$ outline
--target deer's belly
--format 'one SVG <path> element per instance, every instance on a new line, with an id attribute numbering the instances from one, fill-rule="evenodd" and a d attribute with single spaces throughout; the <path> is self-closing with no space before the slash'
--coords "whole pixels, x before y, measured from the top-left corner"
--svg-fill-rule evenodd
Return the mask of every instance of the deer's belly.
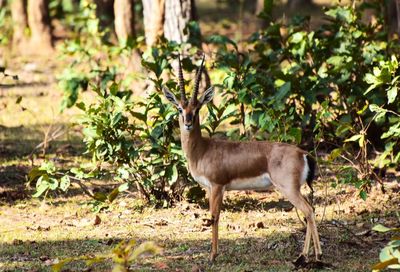
<path id="1" fill-rule="evenodd" d="M 208 179 L 202 176 L 193 176 L 193 177 L 197 183 L 204 187 L 209 188 L 211 187 L 211 184 Z"/>
<path id="2" fill-rule="evenodd" d="M 272 185 L 271 179 L 268 173 L 259 176 L 247 178 L 240 178 L 232 180 L 231 182 L 226 185 L 226 190 L 262 190 L 266 189 Z"/>
<path id="3" fill-rule="evenodd" d="M 262 175 L 248 178 L 238 178 L 233 180 L 227 184 L 225 185 L 225 189 L 228 190 L 264 190 L 270 187 L 272 184 L 270 177 L 268 173 Z M 210 182 L 206 177 L 202 176 L 193 176 L 193 177 L 197 183 L 204 187 L 208 188 L 212 187 Z"/>

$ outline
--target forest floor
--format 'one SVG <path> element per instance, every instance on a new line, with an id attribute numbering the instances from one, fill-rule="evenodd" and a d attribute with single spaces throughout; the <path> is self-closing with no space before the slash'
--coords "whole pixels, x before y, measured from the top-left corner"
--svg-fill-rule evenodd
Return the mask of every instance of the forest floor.
<path id="1" fill-rule="evenodd" d="M 31 167 L 43 161 L 43 153 L 57 164 L 65 168 L 88 158 L 81 157 L 83 147 L 79 128 L 72 126 L 76 110 L 59 111 L 61 93 L 57 88 L 52 71 L 60 68 L 45 60 L 30 61 L 20 60 L 18 65 L 10 65 L 8 72 L 18 74 L 21 79 L 17 82 L 3 78 L 0 97 L 0 271 L 47 271 L 51 269 L 51 265 L 65 258 L 84 255 L 92 256 L 109 252 L 122 240 L 153 241 L 163 249 L 162 255 L 146 257 L 132 267 L 138 271 L 285 271 L 293 269 L 292 261 L 301 251 L 306 230 L 299 220 L 295 209 L 275 191 L 266 193 L 234 192 L 227 193 L 220 222 L 220 254 L 213 266 L 207 263 L 210 244 L 211 229 L 202 225 L 204 218 L 209 218 L 206 202 L 198 204 L 183 202 L 170 209 L 158 209 L 144 205 L 134 192 L 119 197 L 115 203 L 98 213 L 92 212 L 91 199 L 74 187 L 66 194 L 49 196 L 45 202 L 31 197 L 33 190 L 26 186 L 26 175 Z M 370 228 L 379 223 L 394 227 L 399 224 L 400 189 L 397 182 L 387 182 L 385 195 L 377 186 L 373 187 L 366 202 L 360 199 L 355 188 L 344 185 L 333 188 L 330 183 L 319 178 L 316 182 L 315 206 L 326 267 L 321 271 L 368 271 L 378 259 L 380 249 L 388 242 L 390 236 L 374 233 Z M 96 181 L 90 186 L 95 190 L 107 190 L 111 185 L 105 181 Z M 68 266 L 69 271 L 88 271 L 83 263 L 76 262 Z M 94 266 L 91 271 L 105 271 L 110 270 L 111 262 Z M 45 150 L 40 145 L 47 136 L 48 144 Z"/>
<path id="2" fill-rule="evenodd" d="M 83 151 L 82 136 L 79 128 L 73 125 L 77 110 L 73 109 L 60 113 L 61 92 L 58 88 L 55 76 L 62 68 L 62 64 L 50 59 L 37 59 L 20 58 L 9 60 L 7 73 L 19 75 L 19 81 L 0 77 L 0 271 L 51 271 L 51 265 L 65 258 L 86 255 L 90 256 L 109 253 L 121 240 L 153 241 L 163 249 L 163 253 L 156 256 L 147 256 L 131 267 L 136 271 L 289 271 L 294 268 L 291 262 L 301 251 L 306 232 L 294 208 L 275 190 L 265 193 L 227 192 L 220 221 L 220 254 L 213 265 L 207 264 L 210 247 L 211 229 L 203 225 L 203 219 L 209 218 L 207 202 L 195 203 L 181 202 L 172 208 L 160 209 L 145 205 L 133 191 L 120 196 L 113 204 L 97 213 L 93 212 L 91 199 L 75 186 L 65 194 L 52 194 L 44 201 L 32 197 L 33 189 L 26 186 L 26 175 L 32 167 L 40 164 L 44 157 L 65 168 L 89 159 L 81 156 Z M 390 235 L 381 235 L 370 230 L 378 223 L 393 227 L 399 225 L 400 187 L 395 181 L 385 183 L 386 193 L 382 193 L 379 187 L 374 185 L 365 202 L 358 197 L 356 188 L 346 185 L 332 187 L 330 181 L 319 177 L 315 182 L 315 208 L 326 267 L 317 271 L 370 271 L 372 265 L 378 261 L 379 251 L 390 240 Z M 110 271 L 111 260 L 88 269 L 83 262 L 75 262 L 67 266 L 65 271 Z M 107 181 L 93 181 L 90 186 L 95 190 L 106 190 L 112 187 Z M 201 25 L 204 32 L 210 32 L 213 25 L 203 16 L 205 23 Z M 233 35 L 236 29 L 231 27 L 231 22 L 226 22 L 225 30 Z M 212 15 L 207 9 L 207 5 L 200 6 L 198 12 Z"/>

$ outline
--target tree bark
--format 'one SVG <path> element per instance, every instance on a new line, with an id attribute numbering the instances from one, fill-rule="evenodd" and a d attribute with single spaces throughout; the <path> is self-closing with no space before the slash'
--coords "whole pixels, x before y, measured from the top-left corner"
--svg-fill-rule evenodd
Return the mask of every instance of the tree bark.
<path id="1" fill-rule="evenodd" d="M 100 21 L 100 25 L 103 29 L 104 28 L 108 26 L 112 23 L 113 19 L 114 12 L 113 9 L 113 0 L 94 0 L 94 4 L 95 3 L 97 7 L 96 12 L 97 17 Z"/>
<path id="2" fill-rule="evenodd" d="M 26 44 L 25 30 L 27 27 L 27 16 L 25 6 L 25 1 L 23 0 L 11 0 L 10 3 L 12 22 L 13 20 L 13 30 L 12 47 L 14 51 L 20 52 L 23 50 L 22 46 L 25 42 Z"/>
<path id="3" fill-rule="evenodd" d="M 388 27 L 389 37 L 392 38 L 393 34 L 398 34 L 396 35 L 400 36 L 400 0 L 390 0 L 385 2 L 386 4 L 386 19 Z"/>
<path id="4" fill-rule="evenodd" d="M 166 39 L 170 41 L 174 41 L 178 43 L 182 43 L 187 41 L 189 37 L 189 33 L 184 31 L 185 28 L 190 21 L 194 19 L 193 17 L 194 3 L 192 3 L 192 0 L 165 0 L 165 6 L 164 29 L 164 35 Z"/>
<path id="5" fill-rule="evenodd" d="M 32 49 L 32 53 L 47 53 L 48 51 L 53 49 L 53 45 L 52 32 L 50 21 L 48 5 L 48 0 L 28 0 L 28 5 L 27 9 L 28 13 L 28 20 L 29 26 L 31 33 L 31 43 L 30 45 Z"/>
<path id="6" fill-rule="evenodd" d="M 299 10 L 303 10 L 311 6 L 313 6 L 313 1 L 311 0 L 288 0 L 287 5 L 290 11 L 294 12 L 295 11 Z"/>
<path id="7" fill-rule="evenodd" d="M 143 10 L 145 35 L 146 45 L 150 46 L 154 45 L 160 36 L 164 35 L 163 34 L 164 14 L 165 0 L 142 0 Z"/>
<path id="8" fill-rule="evenodd" d="M 134 18 L 134 8 L 133 10 L 134 5 L 133 0 L 114 0 L 114 18 L 115 32 L 117 36 L 119 42 L 122 43 L 126 42 L 130 38 L 135 37 Z"/>

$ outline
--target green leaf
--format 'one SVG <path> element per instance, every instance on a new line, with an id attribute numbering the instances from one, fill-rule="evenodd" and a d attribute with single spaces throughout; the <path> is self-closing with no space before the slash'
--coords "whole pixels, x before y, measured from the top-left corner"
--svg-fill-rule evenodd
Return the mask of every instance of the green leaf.
<path id="1" fill-rule="evenodd" d="M 31 169 L 31 170 L 28 174 L 28 178 L 29 178 L 28 182 L 30 182 L 34 180 L 34 179 L 47 173 L 45 170 L 40 170 L 39 167 L 35 167 Z"/>
<path id="2" fill-rule="evenodd" d="M 366 201 L 367 197 L 367 192 L 363 190 L 362 189 L 359 193 L 359 197 L 365 201 Z"/>
<path id="3" fill-rule="evenodd" d="M 60 180 L 60 189 L 65 192 L 69 188 L 70 184 L 70 180 L 69 176 L 63 176 Z"/>
<path id="4" fill-rule="evenodd" d="M 172 185 L 177 181 L 178 177 L 178 173 L 176 165 L 174 164 L 172 167 L 172 172 L 171 177 L 169 183 L 171 185 Z"/>
<path id="5" fill-rule="evenodd" d="M 291 90 L 291 82 L 285 82 L 278 90 L 276 94 L 275 95 L 275 99 L 278 101 L 282 100 Z"/>
<path id="6" fill-rule="evenodd" d="M 38 181 L 37 181 L 39 185 L 36 188 L 36 193 L 32 196 L 36 198 L 40 196 L 49 189 L 49 182 L 48 184 L 47 179 L 48 177 L 41 176 L 43 177 L 40 177 Z"/>
<path id="7" fill-rule="evenodd" d="M 296 32 L 291 36 L 290 41 L 293 43 L 297 43 L 301 42 L 304 38 L 305 34 L 304 32 Z"/>
<path id="8" fill-rule="evenodd" d="M 379 225 L 376 225 L 371 229 L 378 232 L 387 232 L 392 230 L 393 229 L 384 226 L 381 224 L 377 224 Z"/>
<path id="9" fill-rule="evenodd" d="M 344 62 L 344 57 L 342 56 L 333 56 L 327 59 L 327 63 L 332 65 L 336 67 L 341 67 Z"/>
<path id="10" fill-rule="evenodd" d="M 129 183 L 127 182 L 122 184 L 118 187 L 118 191 L 121 192 L 125 191 L 129 189 Z"/>
<path id="11" fill-rule="evenodd" d="M 94 193 L 93 197 L 94 199 L 99 201 L 101 202 L 105 202 L 107 199 L 107 195 L 103 193 L 99 192 L 95 192 L 97 193 Z"/>
<path id="12" fill-rule="evenodd" d="M 111 202 L 113 202 L 119 194 L 120 193 L 119 188 L 115 188 L 108 196 L 108 200 Z"/>
<path id="13" fill-rule="evenodd" d="M 395 98 L 396 100 L 398 89 L 397 91 L 397 86 L 393 86 L 387 91 L 388 103 L 389 104 L 390 104 L 395 101 Z"/>
<path id="14" fill-rule="evenodd" d="M 348 142 L 355 141 L 359 140 L 363 135 L 359 134 L 355 135 L 353 135 L 353 136 L 345 140 L 344 142 Z"/>
<path id="15" fill-rule="evenodd" d="M 58 187 L 59 183 L 57 179 L 53 178 L 49 178 L 49 189 L 54 190 L 56 190 Z"/>

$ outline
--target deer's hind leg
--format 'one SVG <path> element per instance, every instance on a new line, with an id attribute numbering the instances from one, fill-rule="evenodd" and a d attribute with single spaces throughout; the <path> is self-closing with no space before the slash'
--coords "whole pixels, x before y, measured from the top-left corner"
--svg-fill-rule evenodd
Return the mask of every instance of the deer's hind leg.
<path id="1" fill-rule="evenodd" d="M 313 240 L 316 259 L 319 262 L 322 255 L 322 252 L 319 239 L 319 235 L 317 229 L 315 219 L 315 214 L 313 208 L 301 193 L 300 188 L 300 182 L 295 182 L 294 183 L 295 179 L 290 179 L 285 182 L 281 183 L 277 183 L 273 181 L 273 183 L 282 194 L 285 197 L 299 210 L 304 214 L 307 222 L 307 227 L 305 241 L 302 253 L 298 259 L 299 262 L 305 261 L 308 255 L 311 241 L 311 237 Z"/>

